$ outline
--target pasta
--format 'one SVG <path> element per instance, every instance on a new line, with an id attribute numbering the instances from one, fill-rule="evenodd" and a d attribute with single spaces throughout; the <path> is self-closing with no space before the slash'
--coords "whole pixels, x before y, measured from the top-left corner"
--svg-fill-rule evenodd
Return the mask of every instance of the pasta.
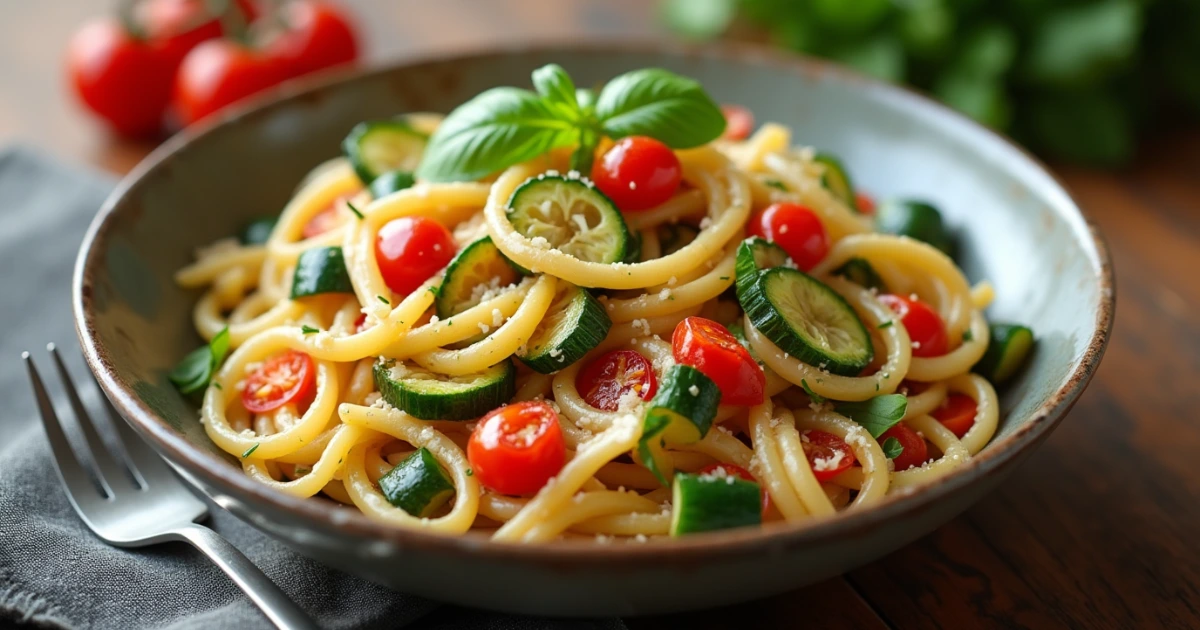
<path id="1" fill-rule="evenodd" d="M 703 510 L 714 479 L 733 488 L 752 487 L 750 521 L 804 522 L 871 506 L 888 495 L 945 475 L 983 449 L 997 429 L 999 404 L 992 383 L 975 373 L 994 336 L 982 312 L 993 293 L 987 284 L 971 285 L 948 254 L 917 238 L 874 231 L 874 221 L 832 180 L 842 167 L 809 149 L 794 149 L 788 128 L 769 123 L 747 138 L 724 137 L 698 147 L 673 151 L 679 179 L 655 204 L 631 212 L 628 194 L 578 176 L 570 148 L 554 148 L 473 181 L 439 182 L 418 178 L 389 191 L 364 178 L 362 155 L 331 160 L 307 176 L 263 242 L 222 241 L 199 251 L 196 261 L 176 274 L 179 286 L 203 290 L 192 317 L 200 336 L 233 349 L 202 392 L 201 421 L 215 445 L 240 460 L 247 475 L 282 492 L 350 504 L 380 523 L 456 535 L 477 532 L 501 542 L 531 543 L 581 536 L 637 540 L 720 527 Z M 772 208 L 806 213 L 827 249 L 810 265 L 785 234 L 804 224 L 782 220 L 768 240 Z M 439 116 L 407 117 L 402 132 L 436 143 Z M 389 158 L 410 168 L 430 149 L 418 142 Z M 517 422 L 517 408 L 550 416 L 552 426 Z M 497 442 L 518 446 L 505 465 L 491 451 Z M 398 225 L 407 226 L 405 251 L 390 240 Z M 517 426 L 513 434 L 499 434 L 493 415 Z M 853 264 L 871 270 L 875 283 L 847 271 Z M 607 139 L 595 149 L 601 157 L 620 146 Z M 754 257 L 787 250 L 777 265 Z M 914 313 L 937 320 L 932 331 Z M 955 405 L 970 411 L 948 420 Z M 736 339 L 730 348 L 711 340 Z"/>

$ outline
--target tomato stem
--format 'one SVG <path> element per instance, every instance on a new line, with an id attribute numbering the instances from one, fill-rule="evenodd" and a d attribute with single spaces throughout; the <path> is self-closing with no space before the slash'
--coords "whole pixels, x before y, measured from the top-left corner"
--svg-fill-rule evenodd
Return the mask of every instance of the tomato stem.
<path id="1" fill-rule="evenodd" d="M 137 19 L 137 8 L 141 0 L 121 0 L 117 6 L 117 18 L 125 32 L 133 39 L 143 44 L 147 39 L 147 33 Z"/>

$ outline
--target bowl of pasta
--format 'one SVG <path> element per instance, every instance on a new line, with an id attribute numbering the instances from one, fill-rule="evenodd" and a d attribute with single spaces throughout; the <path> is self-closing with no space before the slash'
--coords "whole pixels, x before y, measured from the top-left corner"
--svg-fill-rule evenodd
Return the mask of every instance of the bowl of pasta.
<path id="1" fill-rule="evenodd" d="M 298 86 L 167 141 L 119 186 L 96 218 L 81 249 L 74 286 L 77 326 L 88 363 L 122 416 L 188 479 L 233 513 L 314 558 L 405 592 L 496 610 L 574 616 L 655 613 L 725 604 L 796 588 L 865 563 L 935 529 L 997 485 L 1057 424 L 1082 391 L 1104 352 L 1114 310 L 1113 273 L 1103 241 L 1061 185 L 1036 161 L 997 135 L 918 95 L 819 63 L 752 48 L 574 44 L 499 50 L 421 61 Z"/>

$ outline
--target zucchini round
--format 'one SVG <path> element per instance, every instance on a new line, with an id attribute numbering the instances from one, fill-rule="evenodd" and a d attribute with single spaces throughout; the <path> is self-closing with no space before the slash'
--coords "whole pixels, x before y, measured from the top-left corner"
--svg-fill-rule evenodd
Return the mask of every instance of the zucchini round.
<path id="1" fill-rule="evenodd" d="M 303 251 L 299 257 L 294 271 L 290 297 L 294 299 L 327 293 L 353 293 L 353 286 L 345 265 L 342 248 L 334 246 L 313 248 Z"/>
<path id="2" fill-rule="evenodd" d="M 824 167 L 824 172 L 821 179 L 822 185 L 854 212 L 860 212 L 858 206 L 852 181 L 842 163 L 837 157 L 826 153 L 818 153 L 813 160 Z"/>
<path id="3" fill-rule="evenodd" d="M 507 217 L 516 231 L 539 245 L 554 249 L 586 262 L 613 263 L 625 262 L 628 251 L 635 246 L 622 216 L 610 199 L 589 183 L 557 175 L 539 175 L 528 180 L 516 188 L 509 200 Z"/>
<path id="4" fill-rule="evenodd" d="M 387 403 L 419 419 L 428 420 L 471 420 L 508 403 L 515 394 L 515 368 L 511 360 L 507 359 L 479 373 L 457 376 L 450 376 L 434 373 L 414 363 L 385 359 L 378 360 L 374 367 L 374 378 L 378 391 Z"/>
<path id="5" fill-rule="evenodd" d="M 999 385 L 1010 379 L 1026 361 L 1034 344 L 1034 337 L 1031 329 L 1023 325 L 996 323 L 990 326 L 990 338 L 989 345 L 984 355 L 973 369 L 995 385 Z"/>
<path id="6" fill-rule="evenodd" d="M 542 374 L 549 374 L 567 367 L 580 359 L 604 340 L 612 324 L 603 305 L 587 290 L 560 280 L 554 302 L 534 331 L 524 348 L 517 356 L 525 365 Z"/>
<path id="7" fill-rule="evenodd" d="M 785 250 L 773 243 L 759 237 L 751 237 L 743 241 L 738 248 L 735 260 L 736 292 L 740 302 L 744 291 L 758 276 L 761 270 L 784 266 L 788 260 L 788 256 Z"/>
<path id="8" fill-rule="evenodd" d="M 882 279 L 866 259 L 858 257 L 852 257 L 834 271 L 835 275 L 841 276 L 867 289 L 875 289 L 880 292 L 887 291 Z"/>
<path id="9" fill-rule="evenodd" d="M 944 223 L 941 213 L 931 204 L 922 201 L 910 200 L 891 200 L 881 205 L 877 212 L 876 226 L 879 231 L 886 233 L 907 236 L 927 243 L 953 257 L 955 248 L 952 236 Z"/>
<path id="10" fill-rule="evenodd" d="M 421 447 L 402 461 L 377 481 L 381 492 L 390 503 L 415 517 L 427 517 L 448 501 L 454 494 L 455 489 L 453 483 L 440 464 L 427 448 Z"/>
<path id="11" fill-rule="evenodd" d="M 480 303 L 483 295 L 489 289 L 499 289 L 510 285 L 520 280 L 521 275 L 518 270 L 500 251 L 494 244 L 490 236 L 484 236 L 461 249 L 448 265 L 442 282 L 438 289 L 435 304 L 438 317 L 444 319 L 462 312 Z"/>
<path id="12" fill-rule="evenodd" d="M 426 135 L 419 132 L 402 120 L 363 121 L 354 127 L 343 142 L 343 150 L 363 184 L 369 184 L 385 173 L 392 171 L 414 171 L 420 162 L 428 139 Z"/>
<path id="13" fill-rule="evenodd" d="M 761 490 L 757 483 L 734 476 L 722 476 L 711 474 L 695 474 L 681 473 L 674 477 L 672 503 L 673 509 L 670 532 L 673 536 L 757 525 L 761 524 Z"/>
<path id="14" fill-rule="evenodd" d="M 669 369 L 661 380 L 659 390 L 647 406 L 643 420 L 643 432 L 638 444 L 637 453 L 642 463 L 665 485 L 673 471 L 664 449 L 665 444 L 688 444 L 698 442 L 707 434 L 716 415 L 721 396 L 720 388 L 707 376 L 692 366 L 677 364 Z"/>
<path id="15" fill-rule="evenodd" d="M 755 327 L 783 351 L 806 363 L 839 375 L 849 376 L 856 375 L 872 360 L 874 351 L 868 331 L 849 304 L 842 297 L 820 281 L 798 270 L 787 268 L 776 268 L 762 272 L 754 282 L 746 286 L 741 304 Z"/>
<path id="16" fill-rule="evenodd" d="M 373 198 L 378 199 L 399 191 L 412 187 L 415 183 L 415 179 L 412 173 L 408 171 L 398 170 L 394 170 L 382 174 L 371 181 L 369 188 L 371 194 Z"/>

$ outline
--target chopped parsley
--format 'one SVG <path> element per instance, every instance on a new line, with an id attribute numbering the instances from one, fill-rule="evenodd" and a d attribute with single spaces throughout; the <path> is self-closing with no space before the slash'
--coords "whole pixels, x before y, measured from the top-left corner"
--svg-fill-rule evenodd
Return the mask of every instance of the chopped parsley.
<path id="1" fill-rule="evenodd" d="M 316 328 L 306 325 L 302 325 L 301 330 L 304 335 L 307 335 L 320 332 L 320 329 Z"/>
<path id="2" fill-rule="evenodd" d="M 878 329 L 884 329 L 890 327 L 894 325 L 894 320 L 889 320 L 887 321 L 882 323 L 877 326 Z"/>
<path id="3" fill-rule="evenodd" d="M 354 213 L 357 218 L 361 220 L 365 218 L 363 214 L 356 208 L 354 204 L 347 200 L 345 205 Z"/>
<path id="4" fill-rule="evenodd" d="M 376 295 L 377 299 L 384 304 L 389 305 L 390 305 L 390 301 L 388 299 L 381 295 Z"/>
<path id="5" fill-rule="evenodd" d="M 256 451 L 260 444 L 256 443 L 244 452 L 241 457 L 244 459 L 249 457 Z"/>
<path id="6" fill-rule="evenodd" d="M 962 337 L 963 342 L 969 342 L 974 340 L 973 332 L 969 329 L 963 332 Z"/>

